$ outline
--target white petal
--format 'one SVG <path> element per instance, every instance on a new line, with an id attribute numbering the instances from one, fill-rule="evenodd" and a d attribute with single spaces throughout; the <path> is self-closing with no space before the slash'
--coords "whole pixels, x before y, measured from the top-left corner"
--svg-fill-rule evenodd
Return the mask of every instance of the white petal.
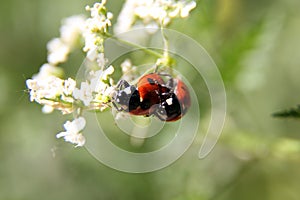
<path id="1" fill-rule="evenodd" d="M 69 132 L 75 133 L 76 131 L 75 129 L 74 131 L 73 125 L 71 121 L 66 121 L 64 125 L 63 125 L 66 131 Z"/>
<path id="2" fill-rule="evenodd" d="M 80 147 L 84 145 L 86 141 L 85 137 L 81 134 L 78 134 L 76 140 L 77 145 L 74 147 Z"/>
<path id="3" fill-rule="evenodd" d="M 91 96 L 88 96 L 86 97 L 82 100 L 85 106 L 89 106 L 91 102 L 93 99 Z"/>
<path id="4" fill-rule="evenodd" d="M 53 112 L 54 110 L 54 108 L 53 107 L 48 105 L 44 105 L 42 109 L 42 112 L 46 114 L 49 114 Z"/>
<path id="5" fill-rule="evenodd" d="M 75 119 L 71 122 L 72 121 L 67 121 L 64 125 L 65 130 L 68 131 L 65 133 L 72 134 L 76 134 L 83 130 L 86 124 L 86 120 L 82 117 L 78 117 L 80 118 Z"/>
<path id="6" fill-rule="evenodd" d="M 70 48 L 74 46 L 80 34 L 83 30 L 84 25 L 85 21 L 85 17 L 81 15 L 76 15 L 67 18 L 63 20 L 63 24 L 60 29 L 60 36 L 62 41 L 70 47 Z"/>
<path id="7" fill-rule="evenodd" d="M 113 17 L 113 13 L 109 12 L 107 14 L 107 18 L 110 19 L 114 18 Z"/>
<path id="8" fill-rule="evenodd" d="M 181 13 L 181 17 L 184 18 L 189 16 L 189 12 L 196 7 L 196 2 L 193 1 L 191 2 L 184 7 L 182 8 Z"/>
<path id="9" fill-rule="evenodd" d="M 81 91 L 77 88 L 75 88 L 73 92 L 73 97 L 76 99 L 80 99 L 81 97 Z"/>
<path id="10" fill-rule="evenodd" d="M 85 125 L 86 125 L 86 121 L 85 118 L 81 117 L 78 118 L 73 121 L 73 122 L 77 128 L 78 132 L 79 132 L 84 129 Z"/>
<path id="11" fill-rule="evenodd" d="M 111 64 L 103 73 L 102 79 L 105 80 L 109 79 L 108 78 L 108 74 L 109 75 L 113 74 L 114 70 L 114 68 Z"/>
<path id="12" fill-rule="evenodd" d="M 63 90 L 66 95 L 71 95 L 75 89 L 76 87 L 76 81 L 71 78 L 68 78 L 68 79 L 64 81 L 64 90 Z"/>
<path id="13" fill-rule="evenodd" d="M 57 138 L 66 137 L 64 136 L 68 135 L 68 132 L 61 132 L 57 134 L 56 137 Z"/>
<path id="14" fill-rule="evenodd" d="M 104 53 L 101 53 L 96 56 L 98 58 L 96 60 L 99 66 L 99 67 L 104 68 L 107 62 L 107 60 L 104 55 Z"/>
<path id="15" fill-rule="evenodd" d="M 86 55 L 89 60 L 92 61 L 96 60 L 97 56 L 97 52 L 96 48 L 97 48 L 95 45 L 94 47 L 89 50 L 88 49 L 87 55 Z"/>
<path id="16" fill-rule="evenodd" d="M 27 81 L 26 79 L 26 84 L 28 89 L 35 90 L 37 89 L 37 80 L 32 79 L 28 79 Z"/>

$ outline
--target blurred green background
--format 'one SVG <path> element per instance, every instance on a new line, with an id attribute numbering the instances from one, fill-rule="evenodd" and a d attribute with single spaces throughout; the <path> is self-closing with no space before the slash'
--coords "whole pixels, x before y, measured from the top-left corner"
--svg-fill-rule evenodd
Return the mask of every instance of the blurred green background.
<path id="1" fill-rule="evenodd" d="M 198 7 L 192 13 L 190 18 L 182 21 L 178 20 L 171 27 L 192 37 L 205 47 L 218 66 L 224 79 L 228 98 L 228 110 L 224 131 L 217 145 L 209 156 L 201 161 L 196 158 L 202 140 L 197 138 L 189 150 L 177 161 L 169 167 L 152 173 L 142 174 L 128 174 L 116 171 L 103 165 L 96 160 L 83 148 L 76 148 L 55 138 L 55 134 L 62 130 L 62 124 L 68 118 L 57 112 L 51 115 L 42 114 L 39 105 L 29 102 L 28 95 L 25 91 L 25 80 L 31 77 L 46 60 L 46 42 L 59 34 L 58 30 L 62 18 L 75 14 L 84 13 L 85 4 L 92 5 L 93 1 L 67 0 L 12 0 L 0 2 L 0 105 L 0 199 L 6 200 L 63 199 L 103 199 L 107 200 L 128 199 L 214 200 L 219 199 L 237 200 L 258 199 L 280 200 L 284 199 L 295 200 L 300 198 L 300 121 L 275 119 L 270 116 L 273 112 L 294 106 L 300 102 L 299 88 L 300 84 L 300 1 L 296 0 L 251 0 L 206 0 L 198 1 Z M 119 11 L 123 1 L 108 0 L 108 8 L 115 13 Z M 78 66 L 68 66 L 67 71 L 72 74 L 76 73 Z M 205 118 L 210 113 L 204 109 L 201 114 Z"/>

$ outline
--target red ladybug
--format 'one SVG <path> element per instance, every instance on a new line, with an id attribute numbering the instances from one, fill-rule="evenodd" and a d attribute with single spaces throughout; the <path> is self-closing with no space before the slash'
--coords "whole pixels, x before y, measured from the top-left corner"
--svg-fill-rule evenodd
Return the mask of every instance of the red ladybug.
<path id="1" fill-rule="evenodd" d="M 166 92 L 167 92 L 167 88 L 163 88 L 162 86 L 166 84 L 165 83 L 161 76 L 155 73 L 151 73 L 151 74 L 144 75 L 144 76 L 140 78 L 137 84 L 137 88 L 140 96 L 140 108 L 137 109 L 132 111 L 131 113 L 137 115 L 151 115 L 150 110 L 152 106 L 160 103 L 160 94 Z"/>
<path id="2" fill-rule="evenodd" d="M 123 80 L 120 81 L 117 87 L 119 89 L 114 98 L 113 105 L 120 111 L 124 111 L 134 115 L 141 115 L 148 116 L 153 115 L 157 117 L 163 121 L 175 121 L 181 118 L 187 111 L 191 104 L 190 95 L 187 87 L 180 79 L 176 79 L 170 78 L 165 85 L 163 78 L 159 74 L 155 73 L 151 73 L 144 76 L 140 78 L 138 82 L 136 88 L 134 85 L 130 85 L 127 81 Z M 115 103 L 116 102 L 121 107 L 118 107 Z M 169 77 L 169 75 L 163 75 Z"/>
<path id="3" fill-rule="evenodd" d="M 188 88 L 184 83 L 184 82 L 179 79 L 174 79 L 172 78 L 168 81 L 167 86 L 170 90 L 169 92 L 161 94 L 161 100 L 160 104 L 156 107 L 152 114 L 153 114 L 161 120 L 164 121 L 175 121 L 179 119 L 184 115 L 185 115 L 188 109 L 191 105 L 191 101 L 189 92 Z"/>
<path id="4" fill-rule="evenodd" d="M 149 111 L 152 106 L 160 103 L 160 97 L 159 95 L 163 92 L 167 90 L 163 89 L 162 91 L 162 87 L 165 83 L 161 76 L 155 73 L 151 73 L 143 76 L 139 80 L 136 88 L 134 85 L 130 85 L 127 81 L 123 80 L 120 81 L 117 87 L 119 90 L 114 98 L 114 102 L 120 105 L 120 107 L 114 106 L 119 110 L 128 112 L 134 115 L 143 115 L 148 116 L 150 115 Z"/>

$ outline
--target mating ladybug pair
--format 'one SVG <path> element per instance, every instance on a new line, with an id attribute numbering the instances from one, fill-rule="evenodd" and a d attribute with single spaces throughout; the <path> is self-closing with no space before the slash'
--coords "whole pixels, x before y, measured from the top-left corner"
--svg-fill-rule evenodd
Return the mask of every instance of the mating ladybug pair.
<path id="1" fill-rule="evenodd" d="M 175 121 L 181 118 L 187 111 L 191 104 L 190 94 L 187 87 L 180 79 L 176 78 L 172 78 L 170 75 L 166 74 L 152 73 L 145 75 L 138 80 L 137 86 L 131 85 L 126 81 L 122 80 L 118 83 L 117 88 L 117 92 L 114 97 L 113 102 L 118 111 L 123 111 L 128 112 L 133 115 L 140 115 L 149 116 L 153 115 L 157 117 L 163 121 Z M 162 75 L 169 78 L 167 82 L 163 81 Z"/>

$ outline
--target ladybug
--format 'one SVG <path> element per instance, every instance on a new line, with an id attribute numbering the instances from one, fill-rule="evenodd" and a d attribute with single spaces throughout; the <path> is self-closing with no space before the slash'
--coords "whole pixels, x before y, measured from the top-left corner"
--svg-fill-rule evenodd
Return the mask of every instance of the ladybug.
<path id="1" fill-rule="evenodd" d="M 153 114 L 161 120 L 170 122 L 171 121 L 175 121 L 179 119 L 184 115 L 185 115 L 188 109 L 191 105 L 191 100 L 188 88 L 185 84 L 184 82 L 179 79 L 175 79 L 171 78 L 166 85 L 170 90 L 169 92 L 161 94 L 161 101 L 154 111 Z"/>
<path id="2" fill-rule="evenodd" d="M 119 90 L 116 94 L 113 101 L 120 105 L 120 107 L 118 107 L 114 104 L 118 111 L 123 111 L 128 112 L 134 115 L 141 115 L 150 116 L 150 109 L 152 106 L 160 103 L 160 95 L 162 92 L 166 92 L 166 88 L 162 90 L 162 87 L 165 83 L 161 76 L 155 73 L 151 73 L 143 76 L 139 80 L 136 88 L 134 85 L 130 85 L 127 81 L 121 80 L 117 86 Z"/>
<path id="3" fill-rule="evenodd" d="M 175 79 L 170 76 L 165 74 L 161 75 L 156 73 L 152 73 L 145 75 L 138 80 L 137 86 L 131 85 L 125 80 L 121 80 L 117 86 L 118 90 L 114 98 L 113 104 L 119 111 L 123 111 L 128 112 L 133 115 L 140 115 L 149 116 L 153 115 L 157 117 L 163 121 L 175 121 L 181 118 L 187 111 L 191 104 L 190 95 L 187 86 L 179 79 Z M 162 76 L 166 76 L 170 77 L 166 84 L 162 77 Z M 117 103 L 120 107 L 115 104 Z"/>

